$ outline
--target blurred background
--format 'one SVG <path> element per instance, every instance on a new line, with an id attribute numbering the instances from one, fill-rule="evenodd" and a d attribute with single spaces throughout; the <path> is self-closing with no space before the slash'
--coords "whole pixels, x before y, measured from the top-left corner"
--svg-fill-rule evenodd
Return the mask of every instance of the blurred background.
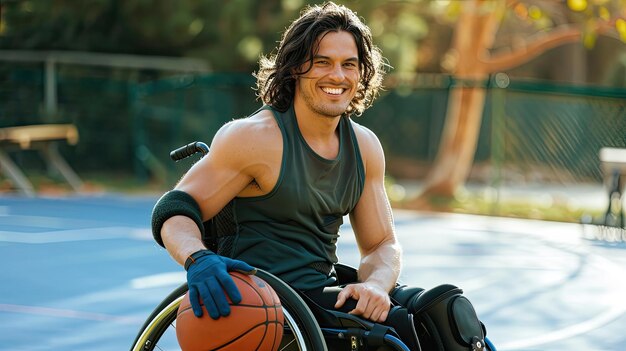
<path id="1" fill-rule="evenodd" d="M 356 120 L 378 134 L 386 153 L 389 195 L 396 208 L 459 212 L 577 222 L 583 215 L 599 216 L 607 207 L 606 175 L 598 155 L 601 147 L 626 148 L 626 0 L 362 1 L 336 1 L 355 10 L 370 27 L 376 44 L 381 47 L 391 66 L 378 102 Z M 287 0 L 174 1 L 114 0 L 1 0 L 0 5 L 0 128 L 46 124 L 69 124 L 76 127 L 79 141 L 55 143 L 55 148 L 80 179 L 79 192 L 121 191 L 127 193 L 159 193 L 172 187 L 190 163 L 173 164 L 168 151 L 197 139 L 209 143 L 217 129 L 229 120 L 246 116 L 261 105 L 255 96 L 253 75 L 260 55 L 270 55 L 288 24 L 306 4 L 321 1 Z M 6 158 L 27 176 L 37 194 L 64 193 L 72 190 L 59 173 L 44 163 L 37 149 L 5 141 L 0 144 Z M 21 191 L 6 166 L 0 169 L 0 194 Z"/>

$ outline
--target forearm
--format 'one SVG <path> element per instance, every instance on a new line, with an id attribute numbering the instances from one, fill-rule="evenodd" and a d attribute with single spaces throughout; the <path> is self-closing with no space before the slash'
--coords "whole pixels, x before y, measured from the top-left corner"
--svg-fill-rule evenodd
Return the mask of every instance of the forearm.
<path id="1" fill-rule="evenodd" d="M 206 249 L 202 241 L 200 231 L 197 224 L 190 218 L 183 216 L 174 216 L 165 221 L 161 230 L 161 234 L 165 247 L 174 260 L 183 266 L 185 261 L 192 253 L 201 250 Z"/>
<path id="2" fill-rule="evenodd" d="M 399 276 L 401 269 L 401 254 L 402 256 L 401 246 L 395 240 L 381 243 L 375 250 L 362 257 L 358 270 L 359 274 L 359 280 L 365 283 L 374 285 L 388 292 L 394 288 Z"/>

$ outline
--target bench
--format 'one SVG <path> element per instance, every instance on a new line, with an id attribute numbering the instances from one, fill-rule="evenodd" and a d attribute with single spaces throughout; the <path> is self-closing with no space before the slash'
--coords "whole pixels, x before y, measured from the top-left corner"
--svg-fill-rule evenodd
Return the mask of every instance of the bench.
<path id="1" fill-rule="evenodd" d="M 35 196 L 35 190 L 32 184 L 16 164 L 12 161 L 7 152 L 10 150 L 27 150 L 34 149 L 38 150 L 43 157 L 49 167 L 55 168 L 64 178 L 73 189 L 77 191 L 82 188 L 83 182 L 63 158 L 58 151 L 58 142 L 64 142 L 70 145 L 76 145 L 78 141 L 78 132 L 76 127 L 71 124 L 44 124 L 40 125 L 35 125 L 0 128 L 0 171 L 4 172 L 14 184 L 18 188 L 27 196 Z"/>
<path id="2" fill-rule="evenodd" d="M 608 206 L 603 219 L 604 225 L 616 227 L 625 228 L 624 211 L 625 213 L 624 202 L 624 188 L 626 184 L 626 148 L 602 148 L 599 153 L 599 157 L 601 162 L 601 166 L 605 177 L 605 182 L 608 187 Z"/>

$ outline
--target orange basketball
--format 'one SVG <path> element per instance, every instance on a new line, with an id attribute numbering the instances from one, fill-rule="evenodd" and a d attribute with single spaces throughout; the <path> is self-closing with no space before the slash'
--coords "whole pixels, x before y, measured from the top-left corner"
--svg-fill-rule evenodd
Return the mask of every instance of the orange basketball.
<path id="1" fill-rule="evenodd" d="M 284 321 L 282 307 L 279 299 L 272 287 L 259 277 L 252 275 L 247 275 L 236 272 L 229 272 L 242 295 L 242 301 L 238 304 L 230 303 L 231 315 L 214 320 L 210 317 L 204 305 L 202 317 L 198 318 L 194 315 L 187 293 L 183 298 L 177 312 L 176 327 L 177 338 L 182 351 L 210 350 L 229 351 L 243 351 L 247 350 L 274 351 L 278 349 L 282 338 Z"/>

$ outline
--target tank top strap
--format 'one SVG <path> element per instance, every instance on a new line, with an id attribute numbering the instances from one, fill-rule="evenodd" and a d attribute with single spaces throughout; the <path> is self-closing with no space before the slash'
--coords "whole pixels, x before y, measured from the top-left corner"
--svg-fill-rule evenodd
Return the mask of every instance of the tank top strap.
<path id="1" fill-rule="evenodd" d="M 356 165 L 359 182 L 360 182 L 361 190 L 364 185 L 365 181 L 365 172 L 364 165 L 361 154 L 359 145 L 358 140 L 355 133 L 353 123 L 349 117 L 343 117 L 344 122 L 347 126 L 352 146 L 353 146 L 354 154 L 356 158 Z"/>

